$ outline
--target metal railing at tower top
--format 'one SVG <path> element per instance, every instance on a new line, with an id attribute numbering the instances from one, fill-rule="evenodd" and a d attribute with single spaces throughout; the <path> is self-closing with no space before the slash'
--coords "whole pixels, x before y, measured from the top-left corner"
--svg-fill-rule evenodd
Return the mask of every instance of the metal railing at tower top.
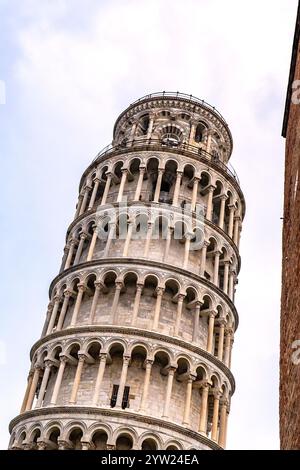
<path id="1" fill-rule="evenodd" d="M 177 153 L 184 153 L 196 155 L 203 161 L 209 165 L 212 164 L 220 168 L 230 176 L 235 179 L 239 186 L 240 183 L 236 172 L 230 163 L 226 164 L 221 161 L 220 159 L 201 148 L 185 143 L 178 143 L 178 145 L 164 143 L 157 139 L 137 139 L 122 145 L 115 145 L 109 144 L 99 152 L 93 160 L 92 164 L 99 159 L 109 155 L 113 153 L 130 152 L 137 150 L 141 150 L 171 151 Z"/>
<path id="2" fill-rule="evenodd" d="M 168 98 L 172 99 L 181 98 L 198 104 L 206 108 L 211 111 L 212 111 L 220 117 L 225 124 L 227 126 L 228 126 L 227 122 L 221 114 L 216 108 L 205 101 L 194 96 L 179 92 L 172 92 L 165 91 L 161 92 L 157 92 L 146 95 L 131 103 L 129 107 L 133 106 L 144 100 L 155 98 Z"/>

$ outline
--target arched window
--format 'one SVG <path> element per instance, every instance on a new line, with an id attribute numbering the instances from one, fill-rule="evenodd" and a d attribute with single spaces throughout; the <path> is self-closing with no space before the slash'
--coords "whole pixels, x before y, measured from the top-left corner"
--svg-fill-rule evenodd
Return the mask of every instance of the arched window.
<path id="1" fill-rule="evenodd" d="M 171 125 L 166 125 L 162 130 L 162 143 L 167 145 L 176 146 L 181 142 L 182 138 L 182 133 L 180 129 L 175 126 Z"/>
<path id="2" fill-rule="evenodd" d="M 141 135 L 146 135 L 148 130 L 149 124 L 149 114 L 144 114 L 139 120 L 140 129 Z"/>
<path id="3" fill-rule="evenodd" d="M 206 127 L 201 121 L 197 126 L 196 128 L 195 137 L 195 142 L 199 143 L 203 141 L 204 131 L 205 133 Z"/>

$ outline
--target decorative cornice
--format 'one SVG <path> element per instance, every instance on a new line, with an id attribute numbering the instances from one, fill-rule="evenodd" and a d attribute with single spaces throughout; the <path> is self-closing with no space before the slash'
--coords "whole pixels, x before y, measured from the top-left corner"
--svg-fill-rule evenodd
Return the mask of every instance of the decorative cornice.
<path id="1" fill-rule="evenodd" d="M 80 326 L 69 328 L 50 334 L 39 339 L 32 347 L 30 353 L 30 358 L 32 359 L 35 352 L 38 348 L 49 341 L 66 336 L 73 336 L 80 333 L 114 333 L 125 334 L 131 336 L 139 336 L 161 341 L 170 344 L 186 349 L 206 359 L 212 363 L 226 375 L 231 385 L 233 395 L 235 388 L 235 382 L 234 377 L 229 368 L 220 360 L 205 350 L 187 341 L 160 333 L 153 332 L 145 329 L 121 326 L 105 325 L 91 325 L 89 326 Z"/>
<path id="2" fill-rule="evenodd" d="M 169 430 L 180 433 L 190 438 L 192 438 L 209 447 L 214 450 L 222 450 L 223 448 L 213 441 L 203 435 L 178 424 L 158 418 L 145 415 L 141 415 L 132 411 L 103 408 L 72 406 L 73 407 L 65 406 L 59 406 L 55 407 L 47 407 L 25 412 L 19 415 L 12 420 L 9 425 L 9 432 L 11 433 L 16 425 L 25 420 L 31 418 L 37 418 L 44 415 L 57 415 L 67 413 L 68 416 L 74 415 L 78 418 L 81 414 L 93 415 L 94 413 L 97 417 L 104 416 L 130 419 L 135 421 L 166 428 Z"/>
<path id="3" fill-rule="evenodd" d="M 101 266 L 107 264 L 111 265 L 114 264 L 118 266 L 120 265 L 133 264 L 145 267 L 146 266 L 158 268 L 165 271 L 174 273 L 175 272 L 181 275 L 194 280 L 199 283 L 204 285 L 209 288 L 221 297 L 230 307 L 235 319 L 235 332 L 237 328 L 239 321 L 237 310 L 234 304 L 227 294 L 224 293 L 221 289 L 211 282 L 197 274 L 179 267 L 178 267 L 165 263 L 147 259 L 115 257 L 110 257 L 106 258 L 103 258 L 82 263 L 71 267 L 57 275 L 50 284 L 49 291 L 49 296 L 51 299 L 51 294 L 54 287 L 57 282 L 69 274 L 91 266 Z"/>

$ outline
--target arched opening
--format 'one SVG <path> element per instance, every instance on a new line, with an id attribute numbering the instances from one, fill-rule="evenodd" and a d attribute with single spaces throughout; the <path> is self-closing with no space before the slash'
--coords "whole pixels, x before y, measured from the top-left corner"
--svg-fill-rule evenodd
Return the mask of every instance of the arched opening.
<path id="1" fill-rule="evenodd" d="M 82 429 L 80 428 L 76 428 L 71 431 L 69 438 L 70 443 L 71 443 L 73 451 L 74 450 L 80 450 L 82 449 L 82 445 L 81 441 L 83 434 Z"/>
<path id="2" fill-rule="evenodd" d="M 49 436 L 49 441 L 46 450 L 54 450 L 58 449 L 58 440 L 60 436 L 60 429 L 57 427 L 53 427 L 55 428 L 52 428 L 50 433 Z"/>
<path id="3" fill-rule="evenodd" d="M 122 433 L 124 434 L 119 435 L 116 441 L 116 450 L 120 450 L 124 451 L 127 450 L 131 450 L 133 446 L 133 442 L 132 437 L 128 434 Z"/>
<path id="4" fill-rule="evenodd" d="M 99 430 L 94 433 L 92 437 L 93 450 L 106 450 L 107 448 L 107 443 L 108 437 L 107 433 L 103 430 Z"/>
<path id="5" fill-rule="evenodd" d="M 195 139 L 194 139 L 196 143 L 200 143 L 203 142 L 204 136 L 207 129 L 206 125 L 202 122 L 199 122 L 196 128 L 195 135 Z"/>
<path id="6" fill-rule="evenodd" d="M 150 119 L 149 118 L 149 113 L 142 115 L 139 119 L 138 123 L 137 136 L 143 136 L 147 135 L 147 133 L 149 126 Z"/>
<path id="7" fill-rule="evenodd" d="M 195 173 L 195 169 L 192 165 L 188 164 L 189 165 L 185 165 L 183 172 L 181 183 L 181 188 L 179 198 L 180 203 L 181 207 L 183 207 L 187 204 L 191 204 L 192 195 L 194 178 Z"/>
<path id="8" fill-rule="evenodd" d="M 159 198 L 159 202 L 169 204 L 171 204 L 172 200 L 172 196 L 174 191 L 174 183 L 176 179 L 177 163 L 171 160 L 166 163 L 165 169 L 163 173 L 160 191 Z"/>
<path id="9" fill-rule="evenodd" d="M 123 365 L 123 359 L 124 349 L 123 345 L 119 343 L 114 343 L 111 347 L 109 351 L 109 357 L 107 362 L 108 366 L 106 371 L 107 377 L 110 383 L 110 407 L 113 408 L 117 405 L 117 401 L 119 392 L 119 388 L 121 373 Z M 120 402 L 122 409 L 128 408 L 129 404 L 129 387 L 125 384 L 123 395 Z"/>
<path id="10" fill-rule="evenodd" d="M 174 147 L 178 146 L 182 141 L 182 137 L 183 138 L 181 129 L 174 125 L 170 124 L 168 124 L 162 128 L 161 135 L 161 141 L 163 145 Z"/>
<path id="11" fill-rule="evenodd" d="M 142 443 L 141 449 L 144 450 L 150 451 L 157 450 L 157 445 L 156 441 L 152 438 L 146 438 Z"/>
<path id="12" fill-rule="evenodd" d="M 148 181 L 147 188 L 148 199 L 145 193 L 145 200 L 153 201 L 154 199 L 155 192 L 158 175 L 158 167 L 159 163 L 157 158 L 150 158 L 147 162 L 145 177 Z"/>
<path id="13" fill-rule="evenodd" d="M 38 428 L 34 430 L 31 435 L 30 440 L 31 447 L 34 449 L 37 449 L 37 441 L 41 436 L 41 430 Z"/>

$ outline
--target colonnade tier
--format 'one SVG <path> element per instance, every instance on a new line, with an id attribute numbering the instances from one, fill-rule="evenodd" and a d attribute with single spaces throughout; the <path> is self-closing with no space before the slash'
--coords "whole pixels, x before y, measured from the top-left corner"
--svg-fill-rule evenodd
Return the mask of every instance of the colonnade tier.
<path id="1" fill-rule="evenodd" d="M 171 266 L 167 271 L 153 261 L 148 267 L 141 259 L 140 265 L 121 262 L 115 262 L 113 269 L 104 259 L 101 267 L 98 262 L 94 267 L 89 263 L 85 269 L 75 270 L 68 274 L 62 273 L 51 288 L 51 300 L 48 306 L 42 336 L 80 325 L 120 325 L 154 331 L 179 338 L 197 345 L 206 350 L 230 366 L 231 351 L 237 324 L 237 315 L 234 305 L 223 292 L 207 281 L 205 286 L 202 279 L 192 279 L 188 272 L 175 273 Z"/>
<path id="2" fill-rule="evenodd" d="M 129 330 L 118 334 L 117 330 L 105 329 L 91 332 L 83 331 L 79 328 L 75 337 L 73 331 L 62 336 L 41 341 L 33 353 L 32 364 L 21 412 L 28 412 L 33 409 L 42 409 L 55 406 L 83 406 L 88 402 L 91 406 L 147 415 L 147 410 L 151 401 L 151 417 L 163 421 L 161 425 L 163 429 L 165 420 L 199 433 L 224 447 L 225 443 L 227 417 L 230 399 L 234 389 L 234 380 L 228 369 L 218 360 L 211 361 L 209 355 L 198 348 L 192 348 L 179 341 L 173 341 L 172 346 L 158 335 L 148 335 L 147 341 L 143 332 L 136 336 Z M 154 407 L 152 396 L 156 396 L 157 401 Z M 114 398 L 115 383 L 119 384 Z M 125 383 L 131 383 L 127 392 Z"/>
<path id="3" fill-rule="evenodd" d="M 68 449 L 81 450 L 165 450 L 222 450 L 222 446 L 203 435 L 187 428 L 161 419 L 151 418 L 137 413 L 120 411 L 115 409 L 108 410 L 104 408 L 98 409 L 87 407 L 68 406 L 58 407 L 47 409 L 47 414 L 43 414 L 43 410 L 35 410 L 24 413 L 21 420 L 16 418 L 11 422 L 10 431 L 11 429 L 10 449 L 19 450 L 64 450 Z M 149 430 L 155 425 L 155 430 Z"/>
<path id="4" fill-rule="evenodd" d="M 185 159 L 184 164 L 181 155 L 177 158 L 164 152 L 156 153 L 144 151 L 139 153 L 135 152 L 128 159 L 123 154 L 113 155 L 108 159 L 100 162 L 90 170 L 82 182 L 75 215 L 75 219 L 85 212 L 98 206 L 127 200 L 168 204 L 174 207 L 183 207 L 193 212 L 201 210 L 206 219 L 214 223 L 228 234 L 231 239 L 238 245 L 243 217 L 245 212 L 244 198 L 235 180 L 227 175 L 222 175 L 219 169 L 213 169 L 206 163 Z"/>
<path id="5" fill-rule="evenodd" d="M 240 266 L 240 258 L 234 245 L 212 227 L 205 224 L 199 219 L 194 219 L 166 208 L 160 209 L 148 209 L 137 204 L 126 208 L 101 209 L 86 216 L 73 225 L 70 231 L 65 249 L 60 272 L 85 262 L 113 257 L 136 258 L 156 260 L 177 267 L 182 267 L 209 280 L 219 287 L 233 300 L 235 285 Z"/>

